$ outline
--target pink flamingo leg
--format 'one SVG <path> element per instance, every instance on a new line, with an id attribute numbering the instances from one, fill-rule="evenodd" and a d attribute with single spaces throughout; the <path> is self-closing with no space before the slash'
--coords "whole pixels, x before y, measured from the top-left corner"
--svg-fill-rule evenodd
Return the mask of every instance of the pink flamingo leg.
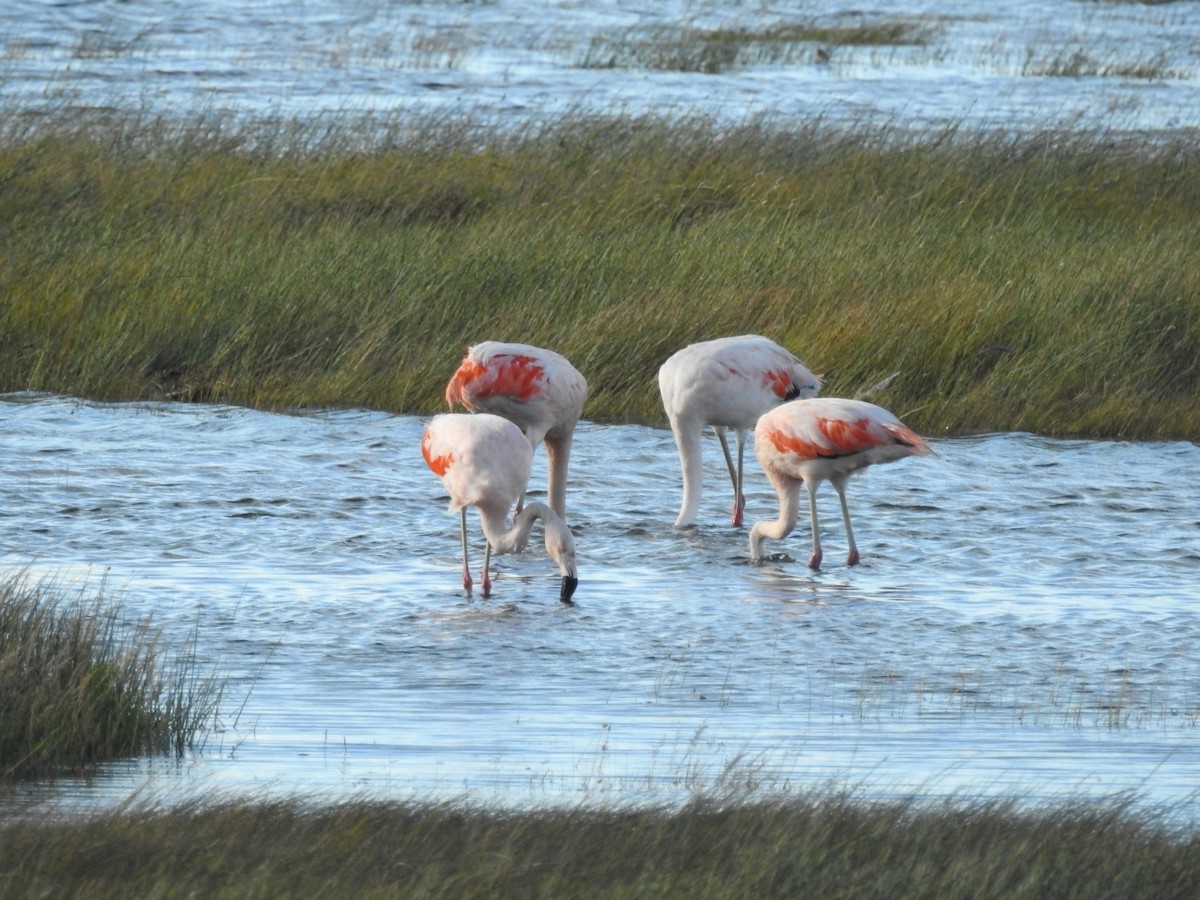
<path id="1" fill-rule="evenodd" d="M 845 485 L 844 480 L 840 481 L 832 481 L 839 494 L 848 546 L 847 566 L 857 565 L 860 561 L 859 552 L 856 545 L 851 524 L 850 515 L 845 495 Z"/>
<path id="2" fill-rule="evenodd" d="M 463 555 L 463 582 L 464 590 L 467 596 L 471 595 L 473 586 L 473 582 L 469 571 L 468 554 L 467 525 L 467 517 L 466 506 L 461 509 L 461 535 Z"/>
<path id="3" fill-rule="evenodd" d="M 810 484 L 806 482 L 808 488 L 812 537 L 813 548 L 808 565 L 810 569 L 819 570 L 823 555 L 820 539 L 817 508 L 815 496 L 815 488 Z"/>
<path id="4" fill-rule="evenodd" d="M 731 524 L 735 527 L 742 527 L 745 501 L 742 491 L 742 480 L 744 445 L 739 431 L 736 435 L 737 439 L 738 459 L 736 468 L 728 446 L 724 427 L 714 427 L 720 443 L 727 465 L 734 491 L 734 497 L 731 518 Z"/>
<path id="5" fill-rule="evenodd" d="M 484 564 L 481 575 L 482 587 L 482 595 L 484 599 L 490 598 L 492 584 L 490 578 L 489 571 L 490 563 L 491 545 L 489 541 L 485 546 Z"/>

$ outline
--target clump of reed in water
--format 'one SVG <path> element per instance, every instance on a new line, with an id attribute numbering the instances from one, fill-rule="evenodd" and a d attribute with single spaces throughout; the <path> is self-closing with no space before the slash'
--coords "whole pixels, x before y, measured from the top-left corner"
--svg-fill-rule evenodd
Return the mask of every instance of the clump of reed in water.
<path id="1" fill-rule="evenodd" d="M 85 771 L 99 763 L 126 757 L 156 754 L 182 754 L 201 740 L 216 712 L 221 693 L 221 683 L 198 672 L 193 658 L 186 653 L 168 658 L 147 621 L 130 629 L 102 593 L 93 599 L 65 596 L 46 583 L 33 583 L 19 573 L 0 581 L 0 781 Z"/>

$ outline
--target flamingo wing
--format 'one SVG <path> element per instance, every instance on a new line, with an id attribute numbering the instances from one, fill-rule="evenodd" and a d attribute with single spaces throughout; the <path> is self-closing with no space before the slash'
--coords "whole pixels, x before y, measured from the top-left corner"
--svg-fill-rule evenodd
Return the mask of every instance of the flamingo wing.
<path id="1" fill-rule="evenodd" d="M 422 439 L 422 453 L 428 466 L 442 481 L 450 496 L 450 512 L 467 506 L 510 508 L 527 486 L 532 466 L 532 448 L 520 430 L 505 418 L 484 413 L 474 415 L 448 414 L 435 417 L 427 426 Z"/>
<path id="2" fill-rule="evenodd" d="M 933 452 L 927 442 L 888 411 L 867 402 L 837 398 L 814 399 L 796 400 L 775 409 L 760 421 L 757 437 L 765 443 L 764 452 L 792 458 L 796 462 L 846 458 L 882 450 L 890 456 L 894 450 L 901 455 L 927 455 Z"/>
<path id="3" fill-rule="evenodd" d="M 532 400 L 544 391 L 546 376 L 544 367 L 536 352 L 536 348 L 486 342 L 469 349 L 458 369 L 451 378 L 446 390 L 447 403 L 452 409 L 456 402 L 473 410 L 481 401 L 501 397 L 524 403 Z"/>
<path id="4" fill-rule="evenodd" d="M 758 335 L 744 335 L 712 342 L 717 345 L 716 361 L 729 372 L 730 376 L 740 378 L 770 395 L 766 402 L 775 404 L 800 397 L 815 395 L 820 387 L 820 378 L 809 371 L 794 354 L 768 338 Z"/>

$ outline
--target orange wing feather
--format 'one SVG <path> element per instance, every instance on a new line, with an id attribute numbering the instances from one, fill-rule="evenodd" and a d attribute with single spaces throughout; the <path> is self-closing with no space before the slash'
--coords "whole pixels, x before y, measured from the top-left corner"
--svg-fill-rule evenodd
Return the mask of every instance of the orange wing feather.
<path id="1" fill-rule="evenodd" d="M 544 377 L 544 369 L 534 358 L 522 355 L 504 356 L 497 358 L 494 366 L 489 367 L 472 359 L 468 354 L 447 385 L 446 394 L 447 403 L 452 409 L 456 402 L 473 409 L 469 397 L 481 398 L 504 396 L 523 401 L 527 401 L 541 392 L 541 382 Z"/>
<path id="2" fill-rule="evenodd" d="M 519 355 L 504 358 L 496 368 L 494 378 L 480 393 L 480 396 L 504 395 L 527 401 L 541 392 L 540 382 L 544 374 L 544 368 L 532 357 Z"/>
<path id="3" fill-rule="evenodd" d="M 776 429 L 770 429 L 765 435 L 781 454 L 791 453 L 803 458 L 816 458 L 820 455 L 818 447 L 798 436 L 788 434 Z"/>
<path id="4" fill-rule="evenodd" d="M 890 423 L 883 426 L 899 443 L 912 447 L 917 451 L 918 455 L 933 454 L 933 450 L 928 444 L 925 439 L 902 423 Z"/>
<path id="5" fill-rule="evenodd" d="M 766 435 L 781 453 L 791 453 L 803 459 L 834 458 L 859 452 L 889 443 L 885 437 L 872 429 L 870 419 L 863 418 L 852 421 L 818 416 L 815 423 L 824 441 L 808 441 L 798 435 L 789 434 L 777 429 L 771 429 Z M 916 446 L 924 445 L 924 440 L 901 425 L 906 438 L 899 442 Z M 894 433 L 892 426 L 887 426 L 889 432 Z M 895 435 L 899 441 L 901 435 Z"/>
<path id="6" fill-rule="evenodd" d="M 764 377 L 770 386 L 772 391 L 780 398 L 786 398 L 792 386 L 792 378 L 791 373 L 785 370 L 769 371 L 764 373 Z"/>
<path id="7" fill-rule="evenodd" d="M 849 421 L 841 419 L 818 417 L 816 421 L 818 428 L 838 453 L 832 454 L 827 452 L 822 455 L 847 455 L 885 444 L 887 440 L 878 433 L 872 430 L 870 420 L 865 418 Z"/>
<path id="8" fill-rule="evenodd" d="M 429 468 L 440 477 L 444 476 L 454 461 L 453 452 L 438 456 L 433 456 L 431 447 L 432 441 L 432 434 L 427 430 L 422 437 L 422 454 Z"/>

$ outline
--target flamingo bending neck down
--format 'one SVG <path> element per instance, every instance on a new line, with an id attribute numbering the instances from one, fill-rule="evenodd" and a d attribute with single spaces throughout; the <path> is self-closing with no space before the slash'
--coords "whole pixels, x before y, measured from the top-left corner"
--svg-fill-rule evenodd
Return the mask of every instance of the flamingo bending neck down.
<path id="1" fill-rule="evenodd" d="M 430 469 L 440 477 L 450 496 L 449 512 L 460 511 L 463 558 L 463 587 L 469 596 L 473 587 L 468 558 L 467 506 L 476 506 L 487 541 L 481 578 L 484 599 L 491 596 L 490 555 L 520 552 L 527 546 L 534 522 L 542 520 L 547 553 L 558 564 L 561 575 L 560 601 L 569 604 L 578 583 L 575 543 L 570 529 L 551 507 L 539 502 L 530 503 L 516 516 L 512 529 L 506 527 L 507 514 L 522 494 L 530 477 L 533 449 L 517 425 L 497 415 L 442 414 L 429 421 L 422 438 L 422 453 Z"/>
<path id="2" fill-rule="evenodd" d="M 831 481 L 839 496 L 848 545 L 847 565 L 856 565 L 860 559 L 853 534 L 845 493 L 846 482 L 852 474 L 876 463 L 888 462 L 915 455 L 923 456 L 935 453 L 927 442 L 887 410 L 865 401 L 835 398 L 797 400 L 780 406 L 762 416 L 755 429 L 756 453 L 780 499 L 780 515 L 776 521 L 760 521 L 752 527 L 749 540 L 751 561 L 761 560 L 763 539 L 780 540 L 792 532 L 799 517 L 799 491 L 802 484 L 807 488 L 812 531 L 812 552 L 808 567 L 817 570 L 823 558 L 815 495 L 822 481 Z"/>
<path id="3" fill-rule="evenodd" d="M 556 352 L 526 344 L 486 341 L 469 347 L 460 365 L 447 384 L 445 398 L 452 411 L 457 403 L 474 412 L 486 412 L 504 417 L 517 425 L 534 448 L 545 442 L 548 464 L 548 502 L 560 518 L 566 519 L 567 474 L 573 436 L 587 396 L 587 381 L 568 360 Z M 524 505 L 524 488 L 516 501 L 518 514 Z"/>
<path id="4" fill-rule="evenodd" d="M 679 452 L 684 494 L 675 524 L 676 528 L 693 524 L 699 512 L 702 487 L 701 437 L 705 426 L 713 426 L 721 445 L 734 490 L 732 525 L 742 526 L 745 499 L 743 492 L 744 448 L 748 434 L 762 414 L 788 400 L 817 395 L 822 381 L 788 350 L 760 335 L 740 335 L 691 344 L 672 355 L 659 369 L 659 388 Z M 736 466 L 730 452 L 725 433 L 728 428 L 734 430 L 737 456 Z"/>

